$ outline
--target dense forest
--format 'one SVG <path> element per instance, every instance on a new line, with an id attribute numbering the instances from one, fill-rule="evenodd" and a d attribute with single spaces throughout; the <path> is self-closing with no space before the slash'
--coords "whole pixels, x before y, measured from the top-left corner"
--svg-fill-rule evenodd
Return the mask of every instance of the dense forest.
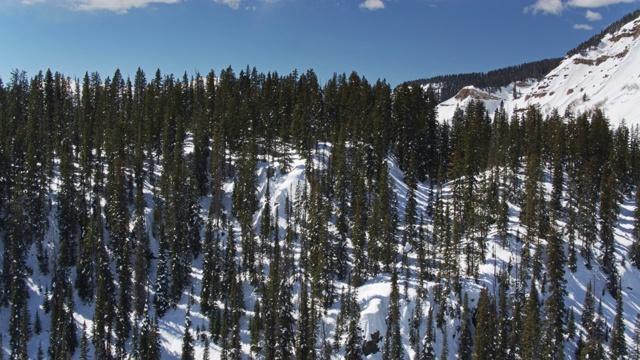
<path id="1" fill-rule="evenodd" d="M 611 128 L 603 111 L 543 115 L 536 106 L 507 113 L 502 107 L 490 115 L 480 101 L 458 110 L 450 122 L 436 122 L 436 94 L 419 86 L 401 85 L 393 89 L 384 81 L 371 82 L 357 74 L 336 75 L 322 86 L 313 70 L 292 74 L 262 73 L 248 67 L 237 74 L 231 69 L 177 78 L 157 71 L 150 79 L 140 68 L 131 80 L 118 71 L 103 80 L 97 72 L 76 80 L 48 71 L 31 76 L 15 70 L 6 84 L 0 82 L 0 238 L 1 242 L 0 313 L 10 323 L 0 342 L 10 359 L 44 358 L 55 359 L 158 359 L 162 353 L 158 322 L 181 305 L 186 307 L 181 359 L 195 358 L 194 344 L 204 344 L 203 359 L 215 348 L 223 359 L 260 358 L 270 359 L 363 358 L 365 349 L 356 289 L 378 276 L 390 279 L 391 288 L 381 351 L 384 359 L 405 359 L 407 339 L 417 359 L 559 359 L 569 355 L 585 359 L 639 357 L 640 321 L 636 326 L 634 345 L 625 341 L 622 289 L 617 268 L 626 262 L 640 267 L 640 244 L 636 239 L 626 259 L 616 256 L 615 228 L 621 202 L 634 198 L 640 176 L 640 134 L 636 127 Z M 600 269 L 606 278 L 606 295 L 588 287 L 583 309 L 565 307 L 567 275 L 582 269 Z M 518 259 L 494 274 L 494 288 L 483 287 L 475 304 L 469 301 L 463 283 L 479 283 L 480 269 L 495 249 L 518 249 Z M 304 180 L 279 203 L 270 200 L 271 182 L 292 170 L 294 160 L 304 164 Z M 605 295 L 617 299 L 616 320 L 611 326 L 603 321 L 601 300 Z M 408 325 L 398 306 L 410 300 L 416 305 Z M 87 326 L 73 316 L 77 306 L 92 310 Z M 330 332 L 324 331 L 326 311 L 340 306 Z M 194 330 L 191 312 L 202 314 L 207 324 Z M 406 196 L 399 207 L 397 180 L 406 185 Z M 394 180 L 389 169 L 397 164 L 404 178 Z M 198 264 L 199 290 L 193 290 L 194 264 Z M 29 298 L 37 295 L 44 299 L 36 308 L 29 306 Z M 39 286 L 30 280 L 39 274 L 50 280 Z M 448 354 L 447 342 L 457 342 L 458 354 Z M 635 237 L 640 231 L 640 213 L 635 213 Z M 409 286 L 418 294 L 409 300 Z M 429 196 L 418 199 L 418 188 Z"/>
<path id="2" fill-rule="evenodd" d="M 512 83 L 532 79 L 541 79 L 560 64 L 563 58 L 552 58 L 494 70 L 484 73 L 471 73 L 446 75 L 406 82 L 410 85 L 433 85 L 436 89 L 438 102 L 441 102 L 451 98 L 457 94 L 463 87 L 472 85 L 479 88 L 490 90 L 496 90 L 502 87 L 505 87 Z"/>

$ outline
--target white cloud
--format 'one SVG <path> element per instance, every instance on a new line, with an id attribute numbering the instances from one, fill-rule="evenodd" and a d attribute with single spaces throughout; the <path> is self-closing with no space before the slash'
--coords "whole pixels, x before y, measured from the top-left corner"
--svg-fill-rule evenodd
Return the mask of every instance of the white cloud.
<path id="1" fill-rule="evenodd" d="M 602 20 L 602 16 L 599 12 L 595 12 L 590 10 L 587 10 L 585 15 L 586 19 L 592 22 Z"/>
<path id="2" fill-rule="evenodd" d="M 632 3 L 640 1 L 638 0 L 570 0 L 566 1 L 558 0 L 535 0 L 537 1 L 533 4 L 524 8 L 524 12 L 526 13 L 530 12 L 534 14 L 541 13 L 547 15 L 547 14 L 560 15 L 567 7 L 590 8 L 597 8 L 612 5 L 623 3 Z M 587 19 L 590 21 L 596 21 L 601 19 L 601 15 L 596 12 L 587 12 Z"/>
<path id="3" fill-rule="evenodd" d="M 533 5 L 525 7 L 524 12 L 531 12 L 534 14 L 540 13 L 545 14 L 551 14 L 558 15 L 562 13 L 564 6 L 561 0 L 537 0 Z"/>
<path id="4" fill-rule="evenodd" d="M 29 5 L 43 3 L 47 1 L 45 0 L 21 0 L 21 3 L 25 5 Z"/>
<path id="5" fill-rule="evenodd" d="M 382 0 L 365 0 L 365 1 L 359 4 L 359 8 L 368 10 L 373 11 L 382 9 L 386 8 Z"/>
<path id="6" fill-rule="evenodd" d="M 632 3 L 638 0 L 569 0 L 567 3 L 568 6 L 586 8 L 595 8 L 623 3 Z"/>
<path id="7" fill-rule="evenodd" d="M 573 27 L 573 29 L 580 30 L 586 30 L 588 31 L 593 29 L 594 28 L 590 25 L 586 24 L 574 24 Z"/>
<path id="8" fill-rule="evenodd" d="M 142 8 L 146 7 L 150 4 L 156 3 L 169 4 L 179 3 L 182 0 L 72 0 L 70 2 L 73 9 L 84 11 L 97 11 L 102 10 L 113 11 L 119 13 L 127 13 L 128 10 L 134 8 Z M 32 3 L 38 0 L 25 0 Z"/>
<path id="9" fill-rule="evenodd" d="M 223 4 L 228 6 L 232 9 L 236 10 L 240 8 L 240 3 L 241 5 L 242 0 L 214 0 L 215 3 Z"/>

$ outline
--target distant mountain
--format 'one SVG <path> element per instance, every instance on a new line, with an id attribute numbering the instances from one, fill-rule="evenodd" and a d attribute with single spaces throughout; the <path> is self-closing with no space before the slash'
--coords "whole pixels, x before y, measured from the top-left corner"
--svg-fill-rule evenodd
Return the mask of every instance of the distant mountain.
<path id="1" fill-rule="evenodd" d="M 541 79 L 559 64 L 563 58 L 554 58 L 531 62 L 490 71 L 486 73 L 474 73 L 443 75 L 425 79 L 421 79 L 407 82 L 410 85 L 418 84 L 424 86 L 432 86 L 436 92 L 439 100 L 444 101 L 456 95 L 461 88 L 468 86 L 474 86 L 479 88 L 496 90 L 517 81 L 521 81 L 529 79 Z"/>
<path id="2" fill-rule="evenodd" d="M 472 99 L 484 101 L 491 112 L 502 102 L 508 112 L 518 109 L 524 109 L 530 105 L 539 105 L 545 114 L 555 109 L 562 113 L 568 111 L 579 113 L 595 108 L 603 109 L 613 125 L 624 121 L 628 124 L 640 124 L 640 113 L 637 109 L 637 105 L 640 101 L 640 18 L 640 10 L 626 16 L 610 26 L 602 33 L 597 35 L 567 53 L 569 54 L 545 75 L 539 78 L 535 77 L 514 79 L 508 84 L 501 83 L 500 87 L 480 85 L 470 82 L 459 88 L 457 92 L 438 106 L 439 120 L 446 120 L 451 118 L 456 107 L 464 107 Z M 466 86 L 475 85 L 472 93 Z M 427 82 L 424 86 L 435 83 Z"/>

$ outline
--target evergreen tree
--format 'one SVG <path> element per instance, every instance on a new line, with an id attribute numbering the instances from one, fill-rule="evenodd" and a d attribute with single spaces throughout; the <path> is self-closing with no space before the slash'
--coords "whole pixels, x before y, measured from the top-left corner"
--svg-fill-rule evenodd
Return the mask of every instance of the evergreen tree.
<path id="1" fill-rule="evenodd" d="M 384 270 L 388 272 L 396 258 L 397 254 L 397 246 L 395 238 L 395 230 L 397 221 L 396 216 L 396 205 L 395 196 L 389 183 L 388 167 L 386 161 L 382 161 L 373 199 L 371 218 L 377 220 L 369 222 L 369 236 L 370 238 L 368 247 L 370 264 L 369 271 L 374 275 L 380 271 L 379 264 L 382 263 Z"/>
<path id="2" fill-rule="evenodd" d="M 521 346 L 521 355 L 522 359 L 528 360 L 541 359 L 541 346 L 542 337 L 540 319 L 539 298 L 536 286 L 535 281 L 532 281 L 530 292 L 525 305 L 526 313 L 522 327 Z"/>
<path id="3" fill-rule="evenodd" d="M 444 327 L 442 331 L 442 340 L 443 338 L 442 344 L 442 348 L 441 353 L 440 360 L 448 360 L 449 356 L 448 357 L 449 352 L 448 343 L 448 337 L 446 327 Z"/>
<path id="4" fill-rule="evenodd" d="M 191 333 L 191 327 L 190 310 L 188 307 L 186 315 L 184 335 L 183 336 L 182 343 L 181 360 L 194 360 L 195 358 L 194 339 Z"/>
<path id="5" fill-rule="evenodd" d="M 301 281 L 301 291 L 298 312 L 297 342 L 296 353 L 296 357 L 301 360 L 306 360 L 311 358 L 313 349 L 313 339 L 309 337 L 311 332 L 309 328 L 309 322 L 307 321 L 310 317 L 310 311 L 313 310 L 309 308 L 309 300 L 306 280 Z"/>
<path id="6" fill-rule="evenodd" d="M 150 255 L 151 255 L 149 234 L 146 229 L 146 223 L 144 211 L 145 207 L 142 187 L 138 187 L 136 192 L 135 209 L 135 217 L 133 233 L 134 259 L 133 262 L 133 295 L 135 312 L 137 316 L 142 316 L 149 297 L 148 284 L 148 279 L 150 267 Z"/>
<path id="7" fill-rule="evenodd" d="M 461 360 L 468 360 L 472 359 L 473 351 L 473 346 L 474 342 L 472 332 L 472 315 L 470 310 L 468 306 L 468 295 L 465 291 L 461 316 L 461 325 L 460 336 L 458 342 L 458 358 Z"/>
<path id="8" fill-rule="evenodd" d="M 610 343 L 610 359 L 625 359 L 628 354 L 626 341 L 625 340 L 625 330 L 623 308 L 622 291 L 620 290 L 616 297 L 616 314 L 614 320 L 612 333 Z"/>
<path id="9" fill-rule="evenodd" d="M 436 356 L 434 347 L 435 339 L 435 330 L 433 324 L 433 307 L 430 307 L 428 315 L 426 321 L 426 326 L 425 335 L 422 343 L 423 347 L 421 354 L 420 360 L 435 360 Z"/>
<path id="10" fill-rule="evenodd" d="M 617 193 L 617 184 L 616 175 L 613 171 L 611 161 L 606 163 L 603 169 L 600 187 L 600 238 L 602 242 L 603 255 L 602 260 L 602 268 L 607 277 L 607 288 L 612 295 L 616 298 L 618 290 L 618 278 L 615 253 L 613 229 L 618 216 Z"/>
<path id="11" fill-rule="evenodd" d="M 362 331 L 359 324 L 360 318 L 360 309 L 356 299 L 356 295 L 355 292 L 349 291 L 348 297 L 349 311 L 347 329 L 347 338 L 345 346 L 345 359 L 351 359 L 355 360 L 363 358 L 362 347 Z"/>
<path id="12" fill-rule="evenodd" d="M 393 360 L 404 359 L 404 353 L 400 328 L 401 327 L 400 320 L 400 296 L 398 286 L 398 276 L 395 268 L 392 273 L 391 282 L 391 291 L 389 299 L 388 315 L 387 320 L 387 333 L 385 341 L 389 341 L 388 352 L 388 359 Z"/>
<path id="13" fill-rule="evenodd" d="M 496 353 L 496 335 L 497 330 L 495 300 L 492 298 L 485 286 L 480 290 L 480 295 L 478 300 L 476 329 L 474 343 L 473 360 L 487 359 L 493 359 Z"/>
<path id="14" fill-rule="evenodd" d="M 565 293 L 564 264 L 565 263 L 563 246 L 560 238 L 553 229 L 548 239 L 547 254 L 548 290 L 549 294 L 545 302 L 544 318 L 542 328 L 544 332 L 543 341 L 543 357 L 551 359 L 561 359 L 564 353 L 563 348 L 564 336 L 563 332 L 565 315 L 564 298 Z"/>
<path id="15" fill-rule="evenodd" d="M 86 323 L 83 323 L 82 334 L 80 342 L 80 355 L 79 355 L 81 360 L 88 360 L 89 358 L 89 341 L 87 336 L 87 332 Z"/>
<path id="16" fill-rule="evenodd" d="M 629 356 L 631 360 L 636 360 L 640 359 L 640 315 L 639 313 L 636 317 L 634 324 L 634 330 L 632 336 L 632 345 L 630 350 Z"/>

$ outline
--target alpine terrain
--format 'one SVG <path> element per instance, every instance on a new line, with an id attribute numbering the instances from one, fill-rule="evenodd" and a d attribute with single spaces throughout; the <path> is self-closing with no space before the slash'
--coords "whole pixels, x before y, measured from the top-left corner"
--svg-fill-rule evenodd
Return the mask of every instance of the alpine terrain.
<path id="1" fill-rule="evenodd" d="M 393 88 L 384 81 L 370 82 L 356 73 L 335 75 L 322 85 L 313 71 L 264 74 L 253 68 L 179 76 L 139 70 L 131 80 L 116 70 L 112 77 L 90 72 L 76 80 L 50 70 L 30 75 L 17 70 L 0 87 L 0 358 L 25 359 L 602 359 L 640 359 L 640 130 L 640 13 L 635 12 L 563 58 L 538 64 L 549 73 L 509 80 L 504 86 L 464 86 L 454 97 L 438 103 L 443 83 L 405 83 Z"/>

